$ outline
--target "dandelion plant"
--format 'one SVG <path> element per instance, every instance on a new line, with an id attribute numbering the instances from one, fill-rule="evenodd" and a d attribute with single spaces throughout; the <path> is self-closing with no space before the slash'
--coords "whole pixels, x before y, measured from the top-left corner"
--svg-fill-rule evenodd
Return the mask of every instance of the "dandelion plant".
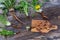
<path id="1" fill-rule="evenodd" d="M 5 0 L 3 3 L 8 11 L 10 12 L 11 16 L 13 16 L 13 18 L 14 18 L 21 23 L 24 24 L 15 14 L 15 8 L 16 0 Z"/>

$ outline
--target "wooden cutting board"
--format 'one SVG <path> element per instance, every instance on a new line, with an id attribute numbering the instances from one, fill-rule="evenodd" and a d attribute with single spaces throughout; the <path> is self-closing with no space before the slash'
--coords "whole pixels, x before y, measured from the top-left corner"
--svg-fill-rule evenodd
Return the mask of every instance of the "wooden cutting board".
<path id="1" fill-rule="evenodd" d="M 47 20 L 32 20 L 31 27 L 31 32 L 36 32 L 47 33 L 52 30 L 57 30 L 58 29 L 57 25 L 53 25 Z"/>

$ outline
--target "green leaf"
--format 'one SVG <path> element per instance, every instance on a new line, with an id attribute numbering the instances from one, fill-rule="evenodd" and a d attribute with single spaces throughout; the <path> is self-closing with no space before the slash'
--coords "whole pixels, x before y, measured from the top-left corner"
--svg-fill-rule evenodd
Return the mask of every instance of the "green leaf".
<path id="1" fill-rule="evenodd" d="M 26 3 L 25 2 L 24 11 L 26 15 L 27 17 L 28 15 L 28 4 Z"/>
<path id="2" fill-rule="evenodd" d="M 38 4 L 38 0 L 32 0 L 32 5 L 34 5 L 34 6 Z"/>
<path id="3" fill-rule="evenodd" d="M 6 17 L 5 17 L 2 15 L 0 15 L 0 22 L 5 25 L 6 25 L 6 21 L 7 21 Z"/>
<path id="4" fill-rule="evenodd" d="M 0 32 L 1 35 L 6 36 L 11 36 L 15 33 L 12 31 L 10 31 L 3 29 L 4 30 Z"/>
<path id="5" fill-rule="evenodd" d="M 23 1 L 21 1 L 20 4 L 23 8 L 25 6 L 25 2 Z"/>
<path id="6" fill-rule="evenodd" d="M 23 11 L 23 7 L 25 6 L 25 2 L 23 1 L 19 1 L 21 2 L 17 5 L 15 5 L 15 9 L 20 10 L 18 11 Z"/>
<path id="7" fill-rule="evenodd" d="M 4 2 L 3 3 L 7 9 L 14 8 L 16 0 L 7 0 Z"/>
<path id="8" fill-rule="evenodd" d="M 19 6 L 20 4 L 19 10 L 24 12 L 27 17 L 28 15 L 28 4 L 26 0 L 22 1 L 24 0 L 20 1 Z"/>

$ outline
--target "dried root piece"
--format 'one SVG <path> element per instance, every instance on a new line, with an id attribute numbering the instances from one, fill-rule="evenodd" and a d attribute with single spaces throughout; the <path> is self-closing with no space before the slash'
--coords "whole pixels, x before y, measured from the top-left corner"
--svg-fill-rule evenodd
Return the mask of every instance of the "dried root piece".
<path id="1" fill-rule="evenodd" d="M 13 8 L 12 7 L 9 11 L 11 15 L 12 17 L 13 15 L 13 18 L 17 20 L 19 22 L 23 24 L 26 24 L 20 20 L 15 14 L 15 12 Z"/>
<path id="2" fill-rule="evenodd" d="M 52 30 L 56 30 L 57 28 L 57 26 L 55 25 L 51 25 L 51 23 L 49 21 L 45 20 L 32 20 L 31 28 L 31 32 L 36 32 L 47 33 Z"/>
<path id="3" fill-rule="evenodd" d="M 43 10 L 40 14 L 40 12 L 36 12 L 41 15 L 44 20 L 48 20 L 48 17 L 44 15 L 44 14 Z"/>

